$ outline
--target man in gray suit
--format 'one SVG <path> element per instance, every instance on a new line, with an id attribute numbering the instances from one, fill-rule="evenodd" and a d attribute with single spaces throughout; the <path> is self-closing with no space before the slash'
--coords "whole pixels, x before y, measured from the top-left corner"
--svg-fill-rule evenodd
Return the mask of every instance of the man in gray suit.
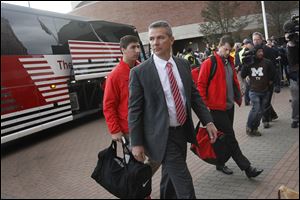
<path id="1" fill-rule="evenodd" d="M 207 108 L 203 102 L 193 82 L 188 62 L 180 58 L 172 57 L 171 52 L 172 46 L 174 39 L 170 25 L 164 21 L 153 22 L 149 27 L 149 39 L 153 54 L 150 58 L 135 68 L 131 70 L 130 74 L 129 95 L 129 111 L 128 115 L 129 123 L 129 134 L 133 154 L 137 160 L 144 161 L 145 154 L 154 160 L 162 164 L 162 176 L 160 186 L 160 198 L 180 198 L 185 199 L 196 198 L 191 175 L 186 164 L 187 142 L 197 144 L 194 132 L 194 127 L 192 119 L 191 108 L 192 108 L 207 130 L 210 136 L 212 143 L 215 142 L 217 135 L 217 130 L 212 122 L 212 118 Z"/>

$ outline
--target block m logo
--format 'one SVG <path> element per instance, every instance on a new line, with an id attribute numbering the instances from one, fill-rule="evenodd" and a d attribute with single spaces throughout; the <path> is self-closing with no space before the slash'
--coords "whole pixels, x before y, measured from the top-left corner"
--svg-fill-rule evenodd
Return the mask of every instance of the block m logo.
<path id="1" fill-rule="evenodd" d="M 252 77 L 261 76 L 265 75 L 263 73 L 263 68 L 261 67 L 257 68 L 259 69 L 251 68 L 252 73 Z"/>

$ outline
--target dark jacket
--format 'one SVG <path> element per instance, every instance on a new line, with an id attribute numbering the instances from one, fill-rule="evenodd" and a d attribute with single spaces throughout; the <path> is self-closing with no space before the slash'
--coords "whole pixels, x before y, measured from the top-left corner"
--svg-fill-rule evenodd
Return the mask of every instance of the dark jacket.
<path id="1" fill-rule="evenodd" d="M 288 46 L 287 49 L 287 54 L 289 66 L 288 70 L 289 72 L 289 76 L 292 80 L 297 81 L 299 80 L 299 44 L 295 44 L 297 45 L 293 47 Z"/>
<path id="2" fill-rule="evenodd" d="M 264 92 L 268 91 L 274 80 L 275 74 L 276 73 L 274 68 L 270 60 L 264 58 L 261 60 L 255 60 L 254 64 L 248 65 L 250 66 L 245 65 L 242 67 L 241 76 L 242 78 L 246 78 L 248 75 L 250 79 L 250 89 L 251 91 L 260 92 Z"/>
<path id="3" fill-rule="evenodd" d="M 143 146 L 147 155 L 152 159 L 161 162 L 163 159 L 167 143 L 169 131 L 169 114 L 164 92 L 157 70 L 154 63 L 153 56 L 152 56 L 137 67 L 133 68 L 130 73 L 129 94 L 129 116 L 128 114 L 131 145 L 134 146 Z M 203 102 L 198 92 L 192 79 L 189 63 L 184 59 L 173 57 L 178 69 L 184 88 L 186 99 L 187 120 L 186 125 L 186 130 L 187 142 L 196 143 L 196 139 L 194 133 L 194 127 L 192 119 L 192 108 L 204 126 L 205 125 L 213 120 L 207 108 Z"/>

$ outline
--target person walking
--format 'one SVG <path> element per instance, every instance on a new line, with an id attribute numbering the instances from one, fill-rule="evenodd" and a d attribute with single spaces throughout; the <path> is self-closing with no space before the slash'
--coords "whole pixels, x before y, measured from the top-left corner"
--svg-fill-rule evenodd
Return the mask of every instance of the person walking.
<path id="1" fill-rule="evenodd" d="M 191 107 L 205 126 L 211 138 L 211 143 L 215 142 L 217 135 L 217 130 L 212 121 L 210 113 L 201 99 L 192 79 L 191 74 L 190 65 L 186 60 L 171 56 L 171 51 L 174 40 L 171 27 L 167 21 L 158 21 L 152 23 L 149 27 L 149 39 L 153 54 L 150 58 L 137 67 L 131 70 L 130 76 L 129 111 L 128 119 L 129 123 L 130 140 L 133 154 L 137 160 L 144 161 L 145 155 L 162 164 L 162 173 L 160 185 L 160 199 L 170 198 L 191 199 L 196 199 L 192 178 L 186 162 L 187 150 L 187 142 L 196 144 L 197 143 L 194 133 L 194 127 L 192 119 Z"/>
<path id="2" fill-rule="evenodd" d="M 140 47 L 138 38 L 135 36 L 128 35 L 120 38 L 120 45 L 122 53 L 122 58 L 118 65 L 114 68 L 107 78 L 104 92 L 103 103 L 103 112 L 108 128 L 113 140 L 121 141 L 122 136 L 128 137 L 129 130 L 128 129 L 128 104 L 129 88 L 128 90 L 129 82 L 129 76 L 130 70 L 134 67 L 139 64 L 138 60 L 140 52 Z"/>
<path id="3" fill-rule="evenodd" d="M 272 62 L 273 66 L 273 67 L 276 71 L 276 62 L 277 52 L 273 49 L 264 44 L 263 41 L 264 37 L 263 36 L 260 32 L 254 32 L 252 35 L 253 44 L 256 45 L 263 45 L 264 57 L 264 58 L 268 59 Z M 262 119 L 263 124 L 264 128 L 270 128 L 270 122 L 273 120 L 278 119 L 278 116 L 273 107 L 271 103 L 272 101 L 273 94 L 274 88 L 274 82 L 271 87 L 269 87 L 270 94 L 268 98 L 268 102 L 265 106 L 264 113 Z"/>
<path id="4" fill-rule="evenodd" d="M 239 84 L 233 62 L 233 58 L 229 56 L 231 49 L 234 44 L 233 40 L 230 36 L 224 35 L 220 40 L 217 52 L 213 52 L 217 63 L 214 75 L 210 81 L 208 81 L 211 73 L 212 63 L 210 58 L 203 62 L 197 82 L 198 89 L 203 100 L 209 109 L 218 130 L 224 133 L 226 144 L 231 151 L 231 156 L 241 170 L 245 171 L 248 178 L 255 177 L 259 175 L 264 170 L 252 167 L 250 162 L 243 154 L 240 148 L 233 129 L 234 111 L 234 102 L 241 106 L 242 97 Z M 223 161 L 219 161 L 216 167 L 216 169 L 226 174 L 231 174 L 234 172 L 227 167 Z"/>
<path id="5" fill-rule="evenodd" d="M 140 54 L 140 50 L 139 39 L 135 36 L 130 35 L 126 35 L 120 39 L 120 45 L 122 54 L 122 58 L 120 62 L 112 71 L 108 76 L 104 92 L 103 107 L 103 111 L 110 134 L 111 132 L 112 139 L 121 142 L 123 136 L 127 139 L 129 139 L 128 132 L 129 134 L 128 123 L 128 114 L 129 82 L 129 78 L 130 70 L 136 66 L 141 63 L 138 60 Z M 160 164 L 148 158 L 144 160 L 144 163 L 150 165 L 152 172 L 152 177 L 158 169 Z M 151 198 L 150 196 L 145 199 Z"/>
<path id="6" fill-rule="evenodd" d="M 289 64 L 288 70 L 289 72 L 290 82 L 290 86 L 291 98 L 292 102 L 291 103 L 292 111 L 291 120 L 292 118 L 291 128 L 298 128 L 299 126 L 299 55 L 299 34 L 297 39 L 297 33 L 293 33 L 294 30 L 292 29 L 292 31 L 288 32 L 285 33 L 285 39 L 288 41 L 287 46 L 287 56 Z M 291 27 L 293 28 L 294 26 L 287 26 L 292 23 L 293 25 L 293 23 L 289 21 L 285 23 L 285 27 Z"/>
<path id="7" fill-rule="evenodd" d="M 249 77 L 250 81 L 249 85 L 250 89 L 249 93 L 250 99 L 252 103 L 252 108 L 249 113 L 246 130 L 246 133 L 250 136 L 261 136 L 261 134 L 258 130 L 262 116 L 266 107 L 270 93 L 269 87 L 271 87 L 273 83 L 275 74 L 276 73 L 274 69 L 270 60 L 264 58 L 263 45 L 256 45 L 253 52 L 255 53 L 254 63 L 249 64 L 244 64 L 242 68 L 241 75 L 242 79 L 243 78 Z"/>

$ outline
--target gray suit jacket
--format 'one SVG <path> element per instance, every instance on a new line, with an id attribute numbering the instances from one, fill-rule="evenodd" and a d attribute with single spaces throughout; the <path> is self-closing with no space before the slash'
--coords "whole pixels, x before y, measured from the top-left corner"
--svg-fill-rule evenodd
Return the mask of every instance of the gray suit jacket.
<path id="1" fill-rule="evenodd" d="M 146 154 L 152 159 L 161 162 L 165 152 L 169 131 L 169 115 L 164 93 L 157 70 L 154 63 L 153 56 L 138 66 L 132 69 L 130 73 L 129 94 L 129 111 L 128 115 L 130 139 L 132 146 L 144 146 Z M 184 88 L 186 96 L 187 121 L 186 132 L 188 142 L 196 143 L 196 139 L 194 133 L 194 127 L 191 112 L 192 107 L 194 111 L 204 125 L 213 121 L 211 116 L 207 108 L 203 102 L 195 85 L 192 79 L 189 63 L 185 60 L 176 57 L 172 57 L 176 63 Z"/>

